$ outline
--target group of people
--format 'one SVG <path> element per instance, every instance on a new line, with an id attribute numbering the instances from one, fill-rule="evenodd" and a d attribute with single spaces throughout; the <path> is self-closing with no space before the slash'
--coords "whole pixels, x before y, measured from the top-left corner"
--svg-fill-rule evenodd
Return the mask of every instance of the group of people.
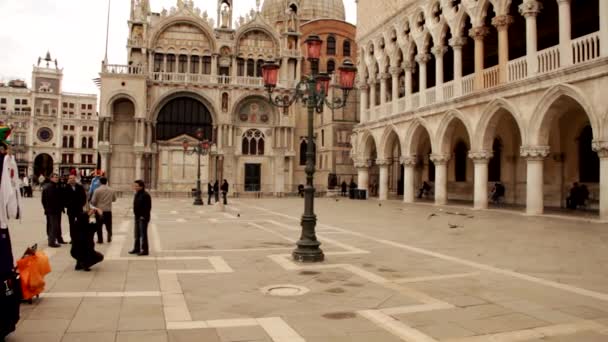
<path id="1" fill-rule="evenodd" d="M 103 260 L 103 256 L 95 250 L 95 235 L 97 235 L 97 243 L 104 243 L 103 227 L 105 226 L 107 242 L 112 242 L 112 205 L 117 199 L 116 192 L 108 186 L 108 179 L 100 171 L 93 180 L 87 194 L 84 186 L 77 182 L 76 174 L 70 174 L 65 184 L 59 183 L 59 174 L 53 173 L 49 178 L 49 182 L 43 187 L 41 199 L 47 221 L 47 229 L 48 247 L 57 248 L 67 243 L 63 238 L 61 223 L 63 213 L 67 214 L 69 225 L 69 232 L 72 246 L 71 254 L 77 261 L 75 269 L 89 271 L 91 266 Z M 133 208 L 135 216 L 135 239 L 134 248 L 128 253 L 142 255 L 148 255 L 147 226 L 150 220 L 151 202 L 150 196 L 145 190 L 144 181 L 136 180 L 133 186 L 135 193 Z"/>
<path id="2" fill-rule="evenodd" d="M 586 185 L 575 182 L 571 187 L 569 195 L 566 200 L 566 205 L 568 209 L 576 209 L 580 207 L 585 207 L 589 199 L 590 193 Z"/>
<path id="3" fill-rule="evenodd" d="M 208 203 L 210 206 L 211 202 L 211 198 L 214 197 L 215 199 L 215 203 L 219 202 L 219 195 L 221 190 L 223 204 L 227 206 L 227 194 L 229 189 L 229 185 L 226 179 L 224 179 L 221 186 L 219 186 L 219 183 L 217 179 L 213 184 L 210 181 L 208 184 Z"/>

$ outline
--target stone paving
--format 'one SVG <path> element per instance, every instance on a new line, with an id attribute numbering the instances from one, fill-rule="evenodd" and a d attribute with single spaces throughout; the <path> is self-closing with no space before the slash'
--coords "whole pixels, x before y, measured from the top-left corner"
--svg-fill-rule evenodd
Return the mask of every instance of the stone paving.
<path id="1" fill-rule="evenodd" d="M 133 241 L 129 199 L 121 199 L 114 209 L 114 242 L 96 246 L 107 258 L 89 272 L 75 272 L 68 246 L 48 250 L 53 270 L 47 277 L 47 291 L 32 305 L 24 304 L 19 328 L 7 341 L 163 342 L 168 341 L 273 341 L 277 342 L 406 341 L 434 342 L 521 341 L 531 342 L 608 341 L 608 232 L 606 225 L 582 220 L 530 217 L 511 212 L 479 211 L 428 205 L 405 205 L 397 201 L 354 201 L 341 198 L 317 199 L 318 233 L 327 261 L 317 264 L 294 263 L 289 256 L 300 231 L 299 218 L 303 209 L 303 199 L 233 199 L 223 212 L 216 206 L 193 207 L 187 199 L 153 199 L 153 218 L 150 226 L 151 256 L 135 258 L 127 253 Z M 19 256 L 28 244 L 38 242 L 45 248 L 45 224 L 38 198 L 25 200 L 26 218 L 11 225 L 15 256 Z M 69 229 L 64 218 L 64 237 Z"/>

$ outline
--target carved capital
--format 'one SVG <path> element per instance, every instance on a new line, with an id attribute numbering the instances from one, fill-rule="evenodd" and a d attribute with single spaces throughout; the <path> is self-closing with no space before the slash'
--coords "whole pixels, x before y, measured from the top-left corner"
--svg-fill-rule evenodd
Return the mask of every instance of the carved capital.
<path id="1" fill-rule="evenodd" d="M 400 67 L 391 67 L 389 70 L 390 74 L 394 77 L 398 77 L 401 72 L 403 69 Z"/>
<path id="2" fill-rule="evenodd" d="M 430 160 L 436 165 L 444 165 L 448 163 L 451 158 L 452 157 L 448 154 L 431 154 L 430 156 Z"/>
<path id="3" fill-rule="evenodd" d="M 369 90 L 370 87 L 369 86 L 366 82 L 363 81 L 358 84 L 358 88 L 361 90 Z"/>
<path id="4" fill-rule="evenodd" d="M 432 48 L 431 51 L 437 58 L 442 57 L 443 57 L 444 54 L 448 52 L 448 48 L 445 46 L 436 46 Z"/>
<path id="5" fill-rule="evenodd" d="M 412 61 L 405 61 L 403 64 L 403 69 L 407 72 L 414 72 L 415 70 L 415 63 Z"/>
<path id="6" fill-rule="evenodd" d="M 510 24 L 512 24 L 514 21 L 513 17 L 509 15 L 501 15 L 493 18 L 491 22 L 493 26 L 494 26 L 500 31 L 508 28 Z"/>
<path id="7" fill-rule="evenodd" d="M 380 74 L 380 79 L 382 80 L 386 80 L 391 78 L 391 74 L 389 73 L 384 73 Z"/>
<path id="8" fill-rule="evenodd" d="M 593 141 L 592 144 L 592 148 L 598 155 L 600 159 L 608 158 L 608 141 Z"/>
<path id="9" fill-rule="evenodd" d="M 528 160 L 537 161 L 541 161 L 548 157 L 550 153 L 550 146 L 521 146 L 520 151 L 521 157 Z"/>
<path id="10" fill-rule="evenodd" d="M 478 40 L 483 40 L 490 32 L 489 28 L 484 26 L 478 26 L 480 27 L 475 27 L 470 29 L 469 32 L 470 37 L 477 41 Z"/>
<path id="11" fill-rule="evenodd" d="M 519 7 L 519 13 L 525 17 L 536 17 L 541 11 L 543 9 L 543 5 L 539 2 L 534 0 L 529 0 L 531 1 L 524 1 Z"/>
<path id="12" fill-rule="evenodd" d="M 413 155 L 411 156 L 401 156 L 400 159 L 400 163 L 406 167 L 414 167 L 416 166 L 418 161 L 417 156 Z"/>
<path id="13" fill-rule="evenodd" d="M 376 83 L 377 82 L 375 78 L 371 77 L 370 77 L 367 82 L 368 82 L 369 87 L 370 86 L 374 86 Z"/>
<path id="14" fill-rule="evenodd" d="M 354 161 L 354 167 L 357 169 L 368 169 L 371 165 L 371 161 L 369 160 L 362 159 L 358 159 Z"/>
<path id="15" fill-rule="evenodd" d="M 450 39 L 449 40 L 449 45 L 453 47 L 455 49 L 459 49 L 463 47 L 467 42 L 467 38 L 465 37 L 454 37 Z"/>
<path id="16" fill-rule="evenodd" d="M 488 163 L 491 158 L 493 157 L 493 152 L 491 151 L 483 150 L 481 151 L 470 151 L 468 155 L 470 159 L 472 159 L 474 163 Z"/>
<path id="17" fill-rule="evenodd" d="M 423 53 L 416 55 L 415 60 L 420 64 L 424 64 L 428 63 L 431 59 L 432 58 L 431 54 Z"/>
<path id="18" fill-rule="evenodd" d="M 375 164 L 381 167 L 390 165 L 390 161 L 386 159 L 376 159 Z"/>

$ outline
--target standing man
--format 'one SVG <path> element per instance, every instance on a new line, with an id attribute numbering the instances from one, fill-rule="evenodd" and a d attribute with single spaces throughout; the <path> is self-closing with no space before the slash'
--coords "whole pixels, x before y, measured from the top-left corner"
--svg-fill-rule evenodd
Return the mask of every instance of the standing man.
<path id="1" fill-rule="evenodd" d="M 75 175 L 70 175 L 68 178 L 67 186 L 64 191 L 65 201 L 65 207 L 67 210 L 69 225 L 71 241 L 75 241 L 78 235 L 76 229 L 77 229 L 76 222 L 77 217 L 81 215 L 84 207 L 86 203 L 86 193 L 83 186 L 77 183 Z"/>
<path id="2" fill-rule="evenodd" d="M 107 232 L 107 241 L 112 242 L 112 203 L 116 201 L 116 194 L 107 184 L 108 181 L 106 177 L 100 177 L 99 180 L 100 185 L 93 193 L 90 203 L 93 208 L 101 209 L 102 213 L 101 223 L 99 221 L 97 231 L 98 243 L 103 243 L 103 232 L 102 228 L 104 224 Z"/>
<path id="3" fill-rule="evenodd" d="M 213 186 L 214 193 L 215 197 L 215 203 L 219 202 L 219 182 L 220 181 L 216 180 Z"/>
<path id="4" fill-rule="evenodd" d="M 60 226 L 63 207 L 61 189 L 58 184 L 59 178 L 58 174 L 52 173 L 49 184 L 46 184 L 42 192 L 42 197 L 41 199 L 47 220 L 47 234 L 49 247 L 56 248 L 61 246 L 58 244 L 66 244 L 62 237 L 61 226 Z"/>
<path id="5" fill-rule="evenodd" d="M 208 205 L 211 205 L 211 199 L 214 193 L 214 187 L 210 181 L 208 184 Z"/>
<path id="6" fill-rule="evenodd" d="M 136 180 L 133 186 L 135 193 L 133 205 L 133 209 L 135 218 L 134 235 L 135 238 L 133 250 L 129 251 L 129 254 L 138 254 L 136 255 L 144 256 L 149 254 L 148 237 L 147 230 L 150 219 L 151 207 L 152 207 L 150 195 L 145 190 L 145 184 L 143 180 Z"/>
<path id="7" fill-rule="evenodd" d="M 222 194 L 223 198 L 223 204 L 226 205 L 227 205 L 227 194 L 229 189 L 229 185 L 226 179 L 224 179 L 222 184 L 221 187 Z"/>

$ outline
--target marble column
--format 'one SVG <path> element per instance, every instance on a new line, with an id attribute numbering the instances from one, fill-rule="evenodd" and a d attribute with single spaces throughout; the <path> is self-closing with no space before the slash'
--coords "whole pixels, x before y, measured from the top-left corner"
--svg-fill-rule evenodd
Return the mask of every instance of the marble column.
<path id="1" fill-rule="evenodd" d="M 300 81 L 301 80 L 302 64 L 302 58 L 297 58 L 296 67 L 296 72 L 295 77 L 296 83 Z"/>
<path id="2" fill-rule="evenodd" d="M 538 69 L 537 50 L 538 46 L 537 37 L 537 17 L 542 9 L 542 5 L 540 2 L 533 0 L 525 0 L 519 7 L 519 12 L 526 18 L 526 58 L 527 62 L 528 76 L 532 76 L 538 74 Z"/>
<path id="3" fill-rule="evenodd" d="M 415 169 L 417 162 L 417 156 L 413 155 L 409 156 L 405 156 L 400 158 L 400 162 L 404 167 L 403 191 L 404 193 L 403 202 L 408 203 L 413 203 L 415 200 Z"/>
<path id="4" fill-rule="evenodd" d="M 474 209 L 478 210 L 487 209 L 488 205 L 488 165 L 493 153 L 490 151 L 473 151 L 469 153 L 469 157 L 474 161 Z"/>
<path id="5" fill-rule="evenodd" d="M 211 63 L 211 75 L 216 76 L 218 75 L 218 71 L 217 64 L 218 56 L 217 54 L 213 54 L 212 56 Z"/>
<path id="6" fill-rule="evenodd" d="M 447 204 L 447 165 L 450 159 L 450 154 L 433 154 L 429 157 L 433 162 L 435 166 L 435 205 L 443 205 Z"/>
<path id="7" fill-rule="evenodd" d="M 379 200 L 388 200 L 388 180 L 389 160 L 379 159 L 375 161 L 379 168 L 379 183 L 378 196 Z"/>
<path id="8" fill-rule="evenodd" d="M 375 113 L 376 101 L 376 81 L 373 77 L 368 80 L 369 88 L 369 118 L 368 116 L 369 121 L 373 121 L 377 118 Z"/>
<path id="9" fill-rule="evenodd" d="M 356 162 L 355 167 L 357 170 L 358 177 L 357 182 L 358 189 L 367 191 L 367 196 L 369 196 L 369 164 L 366 162 Z"/>
<path id="10" fill-rule="evenodd" d="M 421 53 L 416 56 L 415 60 L 416 60 L 417 63 L 418 61 L 420 74 L 419 75 L 419 83 L 420 93 L 422 94 L 427 87 L 427 63 L 431 60 L 432 56 L 430 54 L 426 53 Z"/>
<path id="11" fill-rule="evenodd" d="M 453 48 L 454 58 L 454 66 L 453 64 L 454 72 L 454 96 L 457 97 L 462 95 L 462 77 L 463 73 L 462 58 L 462 50 L 467 41 L 467 37 L 455 37 L 449 40 L 449 45 Z"/>
<path id="12" fill-rule="evenodd" d="M 393 114 L 397 113 L 398 109 L 399 91 L 399 76 L 402 70 L 400 67 L 391 67 L 389 70 L 390 72 L 392 84 L 391 92 L 392 104 L 392 112 Z"/>
<path id="13" fill-rule="evenodd" d="M 608 141 L 594 141 L 592 144 L 593 149 L 598 155 L 600 159 L 600 170 L 599 193 L 599 205 L 600 219 L 603 221 L 608 221 Z"/>
<path id="14" fill-rule="evenodd" d="M 501 15 L 493 18 L 491 24 L 495 26 L 498 32 L 498 38 L 499 70 L 499 83 L 502 84 L 508 82 L 508 72 L 509 52 L 508 29 L 510 25 L 514 22 L 513 17 L 509 15 Z"/>
<path id="15" fill-rule="evenodd" d="M 390 74 L 388 73 L 382 73 L 380 76 L 380 105 L 384 105 L 387 101 L 387 84 L 389 77 L 390 79 Z"/>
<path id="16" fill-rule="evenodd" d="M 544 178 L 543 174 L 545 158 L 549 156 L 550 152 L 550 146 L 522 146 L 520 151 L 522 158 L 526 159 L 527 163 L 526 196 L 526 213 L 529 215 L 539 215 L 543 213 L 544 209 L 544 194 L 543 190 Z"/>
<path id="17" fill-rule="evenodd" d="M 143 154 L 138 152 L 136 152 L 135 155 L 135 178 L 138 179 L 142 179 L 142 158 Z"/>
<path id="18" fill-rule="evenodd" d="M 431 51 L 435 57 L 435 71 L 436 75 L 435 80 L 436 85 L 435 86 L 436 89 L 440 89 L 444 82 L 444 56 L 446 52 L 447 54 L 448 48 L 445 46 L 440 45 L 432 48 Z M 443 91 L 436 91 L 436 96 L 437 102 L 443 101 Z"/>
<path id="19" fill-rule="evenodd" d="M 558 4 L 559 14 L 559 39 L 560 59 L 560 63 L 561 67 L 565 67 L 573 64 L 572 48 L 571 43 L 571 0 L 557 0 Z M 605 2 L 605 0 L 601 0 L 598 2 Z"/>
<path id="20" fill-rule="evenodd" d="M 409 109 L 411 108 L 412 86 L 412 75 L 415 69 L 415 67 L 414 62 L 409 61 L 405 61 L 407 62 L 404 62 L 405 77 L 405 90 L 406 104 L 406 108 Z"/>
<path id="21" fill-rule="evenodd" d="M 483 80 L 484 64 L 485 53 L 484 44 L 485 37 L 489 34 L 489 28 L 482 26 L 472 28 L 469 32 L 470 36 L 474 39 L 475 43 L 475 72 L 474 89 L 478 90 L 484 88 Z"/>

